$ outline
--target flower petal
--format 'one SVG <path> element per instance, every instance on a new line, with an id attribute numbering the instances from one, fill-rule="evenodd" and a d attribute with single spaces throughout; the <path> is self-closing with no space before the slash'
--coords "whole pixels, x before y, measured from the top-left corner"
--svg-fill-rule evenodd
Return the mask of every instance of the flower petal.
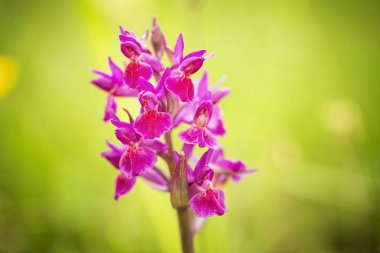
<path id="1" fill-rule="evenodd" d="M 99 76 L 98 78 L 92 80 L 92 83 L 104 90 L 110 92 L 114 87 L 121 86 L 123 83 L 123 74 L 120 68 L 112 61 L 111 57 L 109 57 L 108 60 L 111 73 L 110 75 L 100 71 L 94 70 L 93 72 Z"/>
<path id="2" fill-rule="evenodd" d="M 142 77 L 139 77 L 137 81 L 137 89 L 140 91 L 146 91 L 155 92 L 155 90 L 152 84 L 148 81 Z"/>
<path id="3" fill-rule="evenodd" d="M 95 70 L 93 72 L 96 74 L 100 76 L 101 77 L 96 78 L 91 80 L 92 83 L 101 89 L 105 91 L 110 92 L 111 90 L 114 86 L 114 84 L 112 80 L 112 77 L 103 72 Z"/>
<path id="4" fill-rule="evenodd" d="M 203 186 L 204 182 L 211 181 L 214 175 L 214 171 L 211 167 L 207 166 L 202 166 L 204 167 L 198 167 L 198 169 L 195 169 L 194 172 L 194 182 L 200 186 Z"/>
<path id="5" fill-rule="evenodd" d="M 129 176 L 132 176 L 132 168 L 131 164 L 129 148 L 122 154 L 122 155 L 119 161 L 119 168 Z"/>
<path id="6" fill-rule="evenodd" d="M 152 92 L 148 90 L 144 91 L 139 94 L 139 101 L 143 109 L 143 111 L 152 111 L 157 109 L 157 106 L 159 102 L 156 95 Z"/>
<path id="7" fill-rule="evenodd" d="M 168 146 L 164 143 L 160 141 L 155 139 L 153 140 L 144 140 L 146 139 L 142 140 L 143 145 L 149 147 L 154 150 L 158 153 L 164 153 L 167 149 L 168 151 Z"/>
<path id="8" fill-rule="evenodd" d="M 107 122 L 108 121 L 112 119 L 115 120 L 119 120 L 119 119 L 116 114 L 117 112 L 117 104 L 113 96 L 111 95 L 109 95 L 107 99 L 103 121 Z"/>
<path id="9" fill-rule="evenodd" d="M 212 95 L 211 99 L 214 104 L 218 103 L 220 100 L 229 94 L 231 90 L 228 88 L 221 88 L 217 90 L 212 93 Z"/>
<path id="10" fill-rule="evenodd" d="M 213 150 L 210 149 L 203 153 L 203 154 L 199 160 L 198 161 L 194 169 L 195 177 L 199 170 L 200 170 L 207 166 L 210 160 L 210 159 L 213 155 Z"/>
<path id="11" fill-rule="evenodd" d="M 136 37 L 136 36 L 132 31 L 126 30 L 120 25 L 119 28 L 121 36 L 122 35 L 128 37 Z"/>
<path id="12" fill-rule="evenodd" d="M 127 38 L 133 39 L 131 40 L 140 47 L 143 52 L 147 52 L 149 51 L 145 42 L 147 36 L 146 32 L 143 36 L 143 38 L 140 38 L 137 36 L 131 31 L 126 30 L 121 26 L 119 26 L 120 32 L 119 38 L 120 42 L 125 42 L 123 41 L 129 40 Z"/>
<path id="13" fill-rule="evenodd" d="M 181 75 L 172 75 L 168 77 L 167 77 L 165 82 L 166 88 L 170 91 L 175 95 L 179 97 L 182 102 L 189 102 L 193 101 L 194 97 L 194 86 L 191 79 L 188 77 Z"/>
<path id="14" fill-rule="evenodd" d="M 184 45 L 183 36 L 181 32 L 177 40 L 174 50 L 174 63 L 175 65 L 180 63 L 182 61 L 184 48 Z"/>
<path id="15" fill-rule="evenodd" d="M 166 78 L 170 75 L 170 69 L 169 67 L 165 69 L 165 70 L 161 76 L 160 80 L 159 81 L 155 90 L 155 93 L 159 99 L 165 96 L 166 96 L 167 92 L 165 85 Z"/>
<path id="16" fill-rule="evenodd" d="M 219 106 L 215 106 L 211 117 L 207 125 L 207 127 L 210 131 L 211 133 L 215 135 L 222 136 L 226 133 L 226 130 L 225 130 L 222 118 L 222 112 Z"/>
<path id="17" fill-rule="evenodd" d="M 246 170 L 246 165 L 241 161 L 233 161 L 225 159 L 221 159 L 223 160 L 218 161 L 217 165 L 229 171 L 234 172 L 242 172 Z"/>
<path id="18" fill-rule="evenodd" d="M 141 61 L 146 63 L 151 66 L 151 68 L 156 72 L 154 73 L 160 74 L 164 67 L 160 61 L 155 57 L 147 53 L 142 53 L 139 58 Z"/>
<path id="19" fill-rule="evenodd" d="M 190 53 L 184 57 L 182 61 L 183 61 L 191 57 L 203 57 L 206 52 L 206 50 L 197 50 L 199 51 L 195 51 Z"/>
<path id="20" fill-rule="evenodd" d="M 198 217 L 206 218 L 210 217 L 214 215 L 218 215 L 219 216 L 224 214 L 227 210 L 225 204 L 224 194 L 222 190 L 216 189 L 211 188 L 197 194 L 188 202 L 190 206 L 194 212 Z"/>
<path id="21" fill-rule="evenodd" d="M 141 174 L 148 169 L 153 167 L 156 163 L 157 161 L 157 157 L 154 151 L 153 152 L 150 148 L 144 147 L 139 147 L 137 148 L 131 149 L 129 152 L 130 161 L 131 163 L 132 175 L 137 176 Z"/>
<path id="22" fill-rule="evenodd" d="M 191 155 L 193 151 L 194 145 L 192 144 L 183 144 L 182 149 L 182 151 L 186 154 L 186 158 L 189 158 Z"/>
<path id="23" fill-rule="evenodd" d="M 193 116 L 195 111 L 195 103 L 191 103 L 189 104 L 184 104 L 178 111 L 175 116 L 173 120 L 173 126 L 175 127 L 182 123 L 192 124 L 193 120 Z"/>
<path id="24" fill-rule="evenodd" d="M 137 88 L 137 81 L 139 77 L 143 77 L 144 79 L 149 80 L 152 76 L 153 74 L 151 66 L 141 61 L 131 61 L 127 66 L 124 73 L 124 79 L 128 87 L 135 89 Z"/>
<path id="25" fill-rule="evenodd" d="M 125 122 L 118 121 L 114 120 L 111 120 L 111 123 L 117 127 L 116 131 L 115 129 L 115 134 L 119 141 L 127 145 L 132 143 L 130 142 L 136 142 L 140 140 L 141 136 L 138 135 L 132 126 L 132 125 Z"/>
<path id="26" fill-rule="evenodd" d="M 110 149 L 111 150 L 102 152 L 101 155 L 102 156 L 106 159 L 117 169 L 119 169 L 119 165 L 120 159 L 123 153 L 123 150 L 108 142 L 107 143 Z"/>
<path id="27" fill-rule="evenodd" d="M 113 93 L 114 96 L 123 97 L 137 97 L 139 93 L 138 90 L 134 89 L 131 88 L 126 85 L 121 85 L 123 86 L 119 86 Z"/>
<path id="28" fill-rule="evenodd" d="M 109 64 L 109 65 L 112 75 L 112 77 L 115 83 L 119 84 L 117 85 L 122 85 L 123 83 L 123 73 L 121 69 L 112 61 L 111 57 L 108 58 Z"/>
<path id="29" fill-rule="evenodd" d="M 184 72 L 186 76 L 188 76 L 195 73 L 196 72 L 202 67 L 204 60 L 204 58 L 202 57 L 189 57 L 191 58 L 184 59 L 179 66 L 179 69 Z"/>
<path id="30" fill-rule="evenodd" d="M 119 197 L 126 194 L 132 189 L 136 182 L 136 177 L 128 177 L 125 173 L 121 172 L 117 177 L 115 183 L 115 192 L 114 197 L 117 201 Z"/>
<path id="31" fill-rule="evenodd" d="M 132 59 L 136 59 L 142 52 L 142 50 L 137 40 L 131 37 L 128 37 L 121 35 L 120 34 L 119 38 L 121 42 L 120 48 L 122 52 L 127 58 Z"/>
<path id="32" fill-rule="evenodd" d="M 212 156 L 213 151 L 214 150 L 210 149 L 208 151 L 204 153 L 198 161 L 194 169 L 194 180 L 198 185 L 202 186 L 205 181 L 211 181 L 213 177 L 214 173 L 214 170 L 210 167 L 208 166 L 210 159 Z"/>
<path id="33" fill-rule="evenodd" d="M 144 138 L 149 139 L 159 138 L 163 134 L 171 129 L 172 125 L 171 117 L 168 113 L 160 112 L 155 110 L 151 111 L 146 111 L 138 116 L 134 123 L 134 127 L 135 131 L 144 137 Z"/>
<path id="34" fill-rule="evenodd" d="M 202 134 L 199 140 L 198 141 L 199 147 L 203 148 L 204 147 L 208 147 L 211 149 L 215 149 L 218 147 L 218 143 L 215 137 L 211 134 L 209 130 L 205 128 L 202 129 Z"/>
<path id="35" fill-rule="evenodd" d="M 213 106 L 212 102 L 208 100 L 200 104 L 197 109 L 194 115 L 193 122 L 199 127 L 206 127 L 209 121 L 212 116 L 213 110 Z"/>
<path id="36" fill-rule="evenodd" d="M 245 164 L 241 161 L 239 160 L 235 161 L 226 159 L 220 159 L 216 164 L 220 169 L 220 174 L 223 174 L 231 177 L 233 181 L 238 182 L 240 181 L 242 176 L 248 175 L 253 173 L 257 171 L 256 169 L 247 169 Z"/>
<path id="37" fill-rule="evenodd" d="M 154 169 L 149 168 L 143 173 L 141 175 L 151 186 L 158 190 L 163 191 L 167 191 L 169 190 L 168 181 L 164 173 L 157 168 L 152 168 Z"/>
<path id="38" fill-rule="evenodd" d="M 198 140 L 202 134 L 202 129 L 198 128 L 200 127 L 193 126 L 188 129 L 180 132 L 178 135 L 181 141 L 182 141 L 187 144 L 198 144 Z"/>
<path id="39" fill-rule="evenodd" d="M 197 92 L 196 97 L 197 97 L 199 101 L 205 101 L 210 99 L 211 97 L 211 93 L 208 89 L 208 76 L 207 71 L 204 71 L 204 72 L 200 80 L 198 81 L 197 86 Z"/>

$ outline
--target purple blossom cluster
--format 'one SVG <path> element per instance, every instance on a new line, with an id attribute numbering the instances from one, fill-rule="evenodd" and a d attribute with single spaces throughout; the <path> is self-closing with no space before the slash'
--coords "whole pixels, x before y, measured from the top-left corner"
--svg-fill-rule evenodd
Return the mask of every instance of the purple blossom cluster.
<path id="1" fill-rule="evenodd" d="M 224 194 L 220 188 L 229 180 L 237 182 L 244 176 L 256 171 L 248 168 L 242 161 L 226 159 L 217 138 L 226 134 L 219 102 L 229 93 L 229 89 L 209 86 L 206 70 L 197 82 L 192 77 L 212 55 L 206 56 L 206 50 L 198 50 L 184 55 L 184 43 L 182 34 L 180 34 L 173 49 L 169 47 L 165 38 L 154 18 L 151 32 L 147 31 L 141 38 L 120 26 L 120 49 L 126 60 L 123 70 L 109 58 L 110 73 L 93 71 L 98 77 L 91 82 L 108 93 L 103 120 L 112 123 L 115 128 L 115 134 L 121 146 L 106 142 L 110 150 L 100 153 L 119 171 L 115 183 L 115 199 L 127 194 L 134 186 L 138 177 L 144 179 L 157 189 L 171 193 L 173 206 L 177 208 L 180 202 L 190 206 L 197 217 L 205 218 L 215 215 L 222 215 L 227 211 Z M 128 110 L 124 109 L 127 122 L 123 121 L 117 116 L 118 106 L 115 97 L 126 97 L 137 98 L 142 108 L 135 119 Z M 183 124 L 187 125 L 186 129 L 178 133 L 178 137 L 183 145 L 179 154 L 174 148 L 171 137 L 173 130 Z M 157 166 L 158 156 L 168 163 L 169 174 Z M 204 154 L 199 158 L 192 152 L 197 145 Z M 171 66 L 165 66 L 162 61 L 166 54 Z M 151 48 L 146 44 L 150 42 Z M 186 193 L 181 195 L 181 191 Z"/>

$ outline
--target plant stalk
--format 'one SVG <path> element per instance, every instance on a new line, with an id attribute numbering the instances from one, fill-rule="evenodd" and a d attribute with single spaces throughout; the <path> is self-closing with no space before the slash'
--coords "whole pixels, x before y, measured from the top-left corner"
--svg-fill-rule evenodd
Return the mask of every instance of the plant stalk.
<path id="1" fill-rule="evenodd" d="M 172 176 L 173 176 L 175 168 L 175 163 L 173 155 L 173 146 L 171 134 L 171 131 L 168 132 L 164 134 L 165 141 L 168 147 L 168 159 L 167 163 L 169 168 L 170 174 Z"/>
<path id="2" fill-rule="evenodd" d="M 181 241 L 182 249 L 182 253 L 194 253 L 193 239 L 192 228 L 192 217 L 188 205 L 176 207 L 179 226 Z M 164 134 L 166 144 L 168 145 L 168 158 L 167 162 L 172 179 L 173 178 L 176 165 L 174 160 L 173 153 L 173 145 L 171 135 L 171 131 Z M 183 155 L 185 154 L 180 154 Z M 186 172 L 186 168 L 185 169 Z"/>
<path id="3" fill-rule="evenodd" d="M 185 253 L 194 253 L 193 238 L 191 224 L 191 214 L 189 211 L 188 205 L 184 207 L 181 207 L 177 209 L 177 213 L 179 224 L 181 238 L 182 246 L 182 252 Z"/>

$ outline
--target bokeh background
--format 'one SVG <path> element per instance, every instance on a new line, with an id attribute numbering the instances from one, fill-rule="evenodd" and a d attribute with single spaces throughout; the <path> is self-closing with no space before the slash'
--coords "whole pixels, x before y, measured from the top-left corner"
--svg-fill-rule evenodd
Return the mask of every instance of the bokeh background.
<path id="1" fill-rule="evenodd" d="M 118 24 L 142 34 L 151 24 L 151 18 L 155 15 L 170 44 L 174 44 L 179 32 L 184 32 L 186 52 L 204 47 L 217 55 L 205 64 L 213 83 L 225 74 L 229 78 L 224 85 L 232 88 L 233 92 L 222 104 L 228 133 L 222 141 L 228 156 L 242 159 L 251 167 L 259 168 L 259 172 L 245 179 L 239 184 L 231 184 L 225 189 L 229 211 L 225 216 L 211 218 L 196 239 L 197 252 L 317 253 L 352 252 L 379 252 L 380 232 L 379 174 L 380 158 L 379 110 L 380 106 L 380 1 L 302 0 L 283 1 L 151 0 L 81 0 L 47 1 L 0 0 L 0 253 L 33 252 L 43 253 L 160 252 L 180 252 L 176 214 L 170 207 L 168 195 L 154 190 L 141 181 L 131 193 L 116 203 L 113 199 L 113 183 L 116 172 L 98 153 L 106 149 L 104 139 L 114 140 L 112 127 L 101 122 L 106 94 L 89 84 L 92 68 L 108 70 L 107 57 L 112 56 L 119 65 L 124 60 L 119 51 Z M 136 108 L 135 103 L 125 99 L 123 107 Z"/>

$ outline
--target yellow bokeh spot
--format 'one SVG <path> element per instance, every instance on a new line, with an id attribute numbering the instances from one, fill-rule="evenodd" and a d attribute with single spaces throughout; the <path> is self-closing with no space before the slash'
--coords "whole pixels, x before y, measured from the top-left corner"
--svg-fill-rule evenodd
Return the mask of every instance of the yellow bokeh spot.
<path id="1" fill-rule="evenodd" d="M 0 98 L 4 97 L 12 88 L 14 85 L 17 79 L 18 75 L 18 67 L 17 63 L 15 59 L 9 56 L 0 55 Z"/>

